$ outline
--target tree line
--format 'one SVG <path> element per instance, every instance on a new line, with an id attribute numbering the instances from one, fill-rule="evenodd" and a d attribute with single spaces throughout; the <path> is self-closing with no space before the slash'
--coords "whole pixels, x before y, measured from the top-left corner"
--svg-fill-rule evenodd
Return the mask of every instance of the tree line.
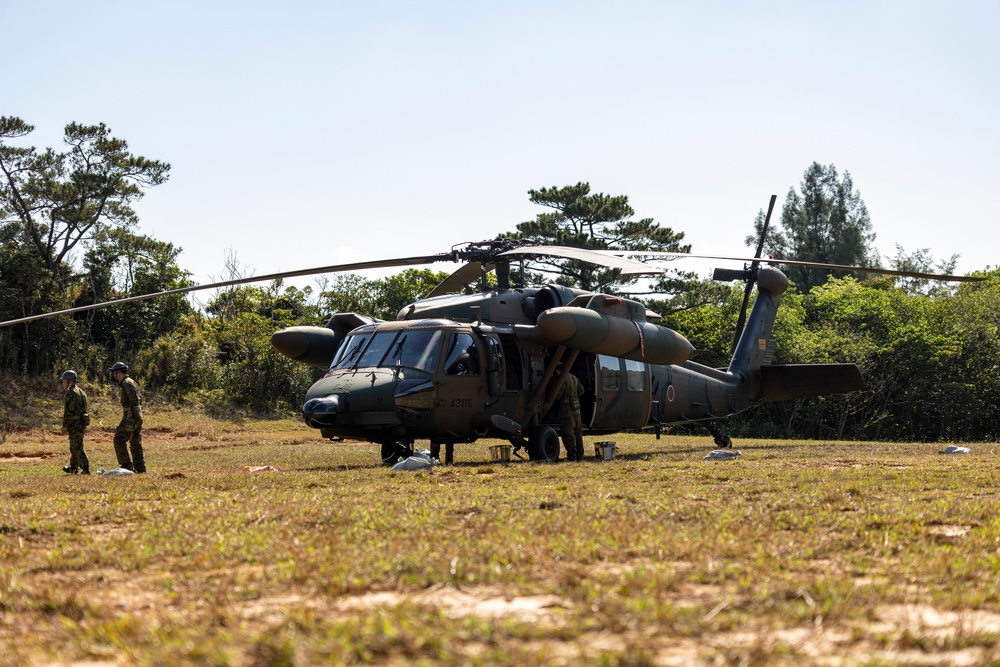
<path id="1" fill-rule="evenodd" d="M 726 422 L 733 435 L 802 438 L 956 441 L 992 440 L 998 436 L 1000 276 L 990 271 L 985 282 L 955 285 L 794 267 L 775 329 L 775 363 L 854 362 L 860 366 L 869 384 L 866 392 L 759 406 Z M 275 329 L 300 324 L 322 324 L 334 312 L 358 312 L 389 320 L 448 276 L 428 269 L 409 269 L 381 280 L 346 274 L 318 280 L 315 287 L 297 288 L 279 282 L 219 290 L 197 309 L 180 294 L 0 328 L 0 373 L 12 377 L 50 377 L 71 366 L 88 379 L 100 381 L 112 360 L 126 359 L 150 391 L 212 407 L 270 413 L 295 410 L 318 371 L 278 355 L 268 342 Z M 169 177 L 170 164 L 137 156 L 104 125 L 66 125 L 63 151 L 19 145 L 35 128 L 18 118 L 1 117 L 0 126 L 0 321 L 189 286 L 190 274 L 179 265 L 180 247 L 137 233 L 138 218 L 130 205 Z M 663 317 L 660 323 L 684 333 L 699 351 L 699 363 L 727 366 L 732 335 L 743 295 L 743 285 L 712 283 L 663 260 L 664 274 L 651 282 L 568 259 L 528 262 L 514 279 L 528 285 L 551 282 L 638 298 Z M 881 267 L 871 219 L 849 173 L 814 163 L 808 167 L 798 188 L 789 188 L 776 227 L 765 238 L 765 252 L 777 256 L 847 265 Z M 682 233 L 647 218 L 636 219 L 627 197 L 592 192 L 587 182 L 528 191 L 529 199 L 545 211 L 499 236 L 593 249 L 690 252 Z M 908 254 L 899 246 L 889 268 L 953 273 L 957 258 L 936 262 L 926 248 Z M 765 220 L 761 210 L 746 245 L 756 248 Z M 227 265 L 228 277 L 242 277 L 233 259 Z"/>

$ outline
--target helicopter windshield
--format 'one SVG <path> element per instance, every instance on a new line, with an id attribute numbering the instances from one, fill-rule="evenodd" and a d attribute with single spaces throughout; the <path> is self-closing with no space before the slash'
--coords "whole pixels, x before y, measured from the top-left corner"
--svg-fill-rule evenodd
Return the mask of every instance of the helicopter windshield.
<path id="1" fill-rule="evenodd" d="M 337 368 L 351 368 L 359 358 L 361 353 L 365 346 L 372 336 L 373 331 L 366 331 L 366 332 L 349 336 L 345 340 L 341 345 L 330 366 L 331 370 Z"/>
<path id="2" fill-rule="evenodd" d="M 412 330 L 400 332 L 399 337 L 393 344 L 381 365 L 386 366 L 398 366 L 432 372 L 436 362 L 438 349 L 442 334 L 440 330 Z"/>
<path id="3" fill-rule="evenodd" d="M 442 335 L 441 330 L 404 330 L 397 332 L 377 332 L 373 335 L 369 332 L 348 337 L 342 345 L 330 369 L 378 366 L 392 368 L 401 367 L 432 372 L 436 364 L 439 346 Z"/>

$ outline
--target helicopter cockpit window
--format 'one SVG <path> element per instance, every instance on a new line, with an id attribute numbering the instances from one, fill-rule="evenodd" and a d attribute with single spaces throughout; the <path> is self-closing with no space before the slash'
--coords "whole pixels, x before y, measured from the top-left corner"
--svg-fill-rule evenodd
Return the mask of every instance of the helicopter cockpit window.
<path id="1" fill-rule="evenodd" d="M 467 333 L 456 333 L 449 343 L 447 356 L 445 362 L 445 372 L 449 375 L 477 375 L 481 372 L 478 353 L 473 337 Z"/>
<path id="2" fill-rule="evenodd" d="M 375 333 L 368 344 L 364 349 L 356 363 L 351 365 L 358 367 L 371 367 L 378 366 L 391 347 L 396 336 L 396 332 L 383 332 L 379 333 Z"/>
<path id="3" fill-rule="evenodd" d="M 351 368 L 359 358 L 363 349 L 371 337 L 372 332 L 367 332 L 349 336 L 340 346 L 336 355 L 330 366 L 330 369 L 341 368 Z"/>
<path id="4" fill-rule="evenodd" d="M 382 365 L 386 367 L 399 365 L 403 367 L 433 372 L 442 335 L 441 330 L 413 330 L 401 332 L 398 339 L 393 343 Z"/>
<path id="5" fill-rule="evenodd" d="M 335 369 L 382 366 L 390 368 L 401 367 L 432 372 L 436 364 L 439 345 L 443 333 L 439 330 L 409 330 L 398 332 L 368 332 L 356 334 L 348 337 L 341 346 L 330 368 Z"/>

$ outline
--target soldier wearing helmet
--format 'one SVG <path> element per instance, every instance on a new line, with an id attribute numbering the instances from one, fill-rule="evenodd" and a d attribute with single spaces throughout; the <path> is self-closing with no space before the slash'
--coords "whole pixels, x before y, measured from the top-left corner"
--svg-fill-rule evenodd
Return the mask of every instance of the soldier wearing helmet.
<path id="1" fill-rule="evenodd" d="M 114 438 L 114 447 L 119 466 L 140 473 L 146 473 L 142 444 L 141 427 L 142 429 L 141 391 L 135 380 L 128 376 L 128 366 L 122 362 L 116 362 L 110 367 L 109 371 L 119 385 L 120 393 L 120 402 L 123 413 L 122 419 L 116 428 Z"/>
<path id="2" fill-rule="evenodd" d="M 63 471 L 70 474 L 90 474 L 89 467 L 89 461 L 84 450 L 84 435 L 86 427 L 89 423 L 88 403 L 86 395 L 77 384 L 78 376 L 74 370 L 66 370 L 60 377 L 65 392 L 64 411 L 62 426 L 62 432 L 69 435 L 70 453 L 70 466 L 63 467 Z"/>

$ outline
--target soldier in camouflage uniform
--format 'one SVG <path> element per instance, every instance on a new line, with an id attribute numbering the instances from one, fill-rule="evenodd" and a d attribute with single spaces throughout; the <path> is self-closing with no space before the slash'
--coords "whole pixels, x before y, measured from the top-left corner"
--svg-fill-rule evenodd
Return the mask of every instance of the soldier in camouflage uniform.
<path id="1" fill-rule="evenodd" d="M 122 420 L 116 428 L 114 438 L 114 447 L 119 466 L 141 474 L 146 472 L 143 452 L 141 431 L 142 425 L 141 392 L 135 380 L 128 376 L 128 366 L 122 362 L 115 362 L 109 370 L 120 388 L 120 401 L 123 412 Z M 131 459 L 129 453 L 129 446 L 131 450 Z"/>
<path id="2" fill-rule="evenodd" d="M 67 370 L 60 377 L 65 392 L 64 411 L 62 426 L 63 434 L 68 433 L 70 448 L 70 465 L 62 468 L 64 472 L 71 474 L 81 473 L 90 475 L 89 462 L 84 450 L 84 435 L 86 427 L 89 423 L 88 401 L 86 395 L 77 385 L 78 376 L 74 370 Z"/>
<path id="3" fill-rule="evenodd" d="M 566 452 L 568 461 L 582 461 L 584 457 L 584 449 L 582 433 L 582 423 L 579 397 L 585 392 L 578 378 L 560 367 L 558 373 L 566 376 L 560 391 L 558 400 L 559 404 L 558 414 L 560 426 L 560 433 Z"/>

